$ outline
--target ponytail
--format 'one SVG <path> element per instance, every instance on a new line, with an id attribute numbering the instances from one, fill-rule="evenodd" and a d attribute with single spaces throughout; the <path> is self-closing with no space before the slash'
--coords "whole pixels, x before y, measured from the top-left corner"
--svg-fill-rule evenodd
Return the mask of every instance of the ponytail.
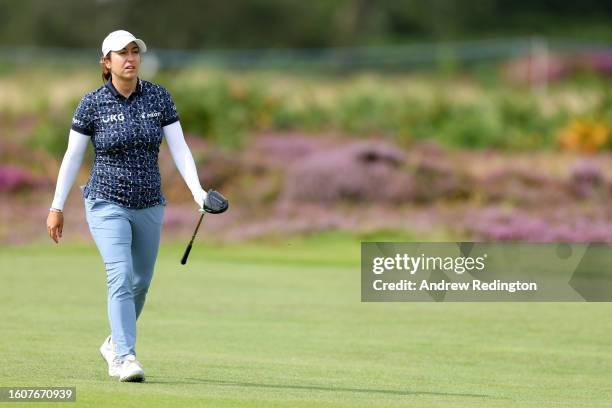
<path id="1" fill-rule="evenodd" d="M 104 63 L 105 59 L 108 58 L 110 59 L 110 52 L 108 57 L 105 56 L 101 57 L 100 62 L 102 69 L 102 78 L 104 83 L 106 83 L 111 77 L 111 72 L 106 66 Z"/>

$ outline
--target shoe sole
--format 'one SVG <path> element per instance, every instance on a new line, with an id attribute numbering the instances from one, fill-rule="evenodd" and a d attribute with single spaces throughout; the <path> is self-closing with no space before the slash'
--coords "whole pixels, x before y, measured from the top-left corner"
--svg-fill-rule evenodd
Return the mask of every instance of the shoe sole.
<path id="1" fill-rule="evenodd" d="M 123 382 L 144 382 L 144 373 L 137 373 L 133 374 L 124 378 L 120 378 L 120 381 Z"/>

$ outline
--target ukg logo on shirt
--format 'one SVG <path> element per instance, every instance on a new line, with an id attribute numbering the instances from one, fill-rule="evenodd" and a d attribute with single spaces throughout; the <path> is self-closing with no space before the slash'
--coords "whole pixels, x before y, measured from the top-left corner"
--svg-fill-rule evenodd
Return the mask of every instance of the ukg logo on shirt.
<path id="1" fill-rule="evenodd" d="M 105 123 L 109 123 L 113 122 L 124 121 L 125 119 L 125 117 L 123 113 L 119 113 L 121 114 L 112 114 L 101 117 L 102 122 Z"/>

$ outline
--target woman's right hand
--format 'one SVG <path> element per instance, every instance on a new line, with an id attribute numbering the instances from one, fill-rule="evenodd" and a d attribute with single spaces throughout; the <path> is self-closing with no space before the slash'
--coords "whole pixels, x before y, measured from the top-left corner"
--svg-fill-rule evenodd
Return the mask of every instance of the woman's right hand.
<path id="1" fill-rule="evenodd" d="M 57 244 L 62 235 L 63 226 L 64 222 L 63 213 L 61 212 L 50 211 L 47 220 L 47 227 L 48 233 L 51 239 Z"/>

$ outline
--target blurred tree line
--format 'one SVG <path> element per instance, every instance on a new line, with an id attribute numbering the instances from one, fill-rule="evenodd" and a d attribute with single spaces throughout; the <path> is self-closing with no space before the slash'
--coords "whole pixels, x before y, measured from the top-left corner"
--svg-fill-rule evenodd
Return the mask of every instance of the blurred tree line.
<path id="1" fill-rule="evenodd" d="M 272 0 L 187 0 L 165 1 L 129 0 L 0 0 L 0 46 L 97 47 L 104 35 L 115 29 L 125 28 L 142 37 L 158 48 L 192 49 L 205 48 L 237 48 L 316 47 L 390 44 L 410 41 L 451 40 L 523 35 L 541 35 L 601 41 L 612 40 L 612 1 L 582 0 L 575 2 L 564 0 Z"/>

